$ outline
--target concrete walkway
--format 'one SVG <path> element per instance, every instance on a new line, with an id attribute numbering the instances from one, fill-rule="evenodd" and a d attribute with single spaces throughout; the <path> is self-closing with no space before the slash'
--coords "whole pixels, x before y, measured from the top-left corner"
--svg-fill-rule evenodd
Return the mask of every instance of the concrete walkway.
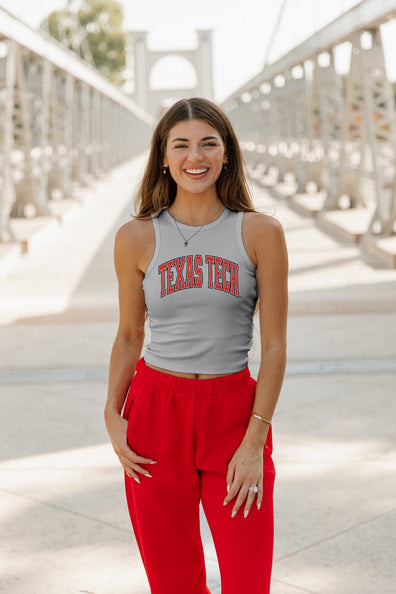
<path id="1" fill-rule="evenodd" d="M 116 169 L 108 179 L 103 179 L 81 208 L 54 233 L 49 233 L 0 280 L 0 396 L 1 400 L 0 513 L 0 591 L 9 594 L 148 594 L 149 590 L 127 515 L 120 467 L 110 447 L 103 422 L 108 360 L 117 325 L 117 299 L 112 254 L 115 229 L 130 216 L 132 191 L 143 162 L 141 158 Z M 284 387 L 274 420 L 275 460 L 277 471 L 275 499 L 276 539 L 272 594 L 394 594 L 396 581 L 396 462 L 395 399 L 396 347 L 396 271 L 371 269 L 359 259 L 358 247 L 337 243 L 317 229 L 314 222 L 289 209 L 286 201 L 275 201 L 260 187 L 253 188 L 257 207 L 278 217 L 285 227 L 290 254 L 290 285 L 289 360 Z M 221 592 L 214 550 L 204 518 L 201 519 L 211 594 Z M 250 362 L 253 373 L 258 368 L 258 333 Z"/>

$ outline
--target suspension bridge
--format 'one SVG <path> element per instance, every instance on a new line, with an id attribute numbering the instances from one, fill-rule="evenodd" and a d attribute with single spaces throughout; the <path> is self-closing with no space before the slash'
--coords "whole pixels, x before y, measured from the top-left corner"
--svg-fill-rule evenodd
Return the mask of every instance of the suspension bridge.
<path id="1" fill-rule="evenodd" d="M 364 0 L 247 81 L 222 103 L 240 138 L 256 208 L 278 217 L 285 229 L 290 256 L 290 312 L 286 379 L 274 421 L 276 478 L 276 536 L 271 594 L 392 594 L 396 580 L 393 553 L 396 545 L 394 400 L 396 303 L 395 188 L 396 138 L 393 88 L 386 71 L 382 32 L 384 25 L 396 17 L 396 0 Z M 0 7 L 0 386 L 2 447 L 0 456 L 1 584 L 7 594 L 90 592 L 148 594 L 149 590 L 127 516 L 120 469 L 107 439 L 102 420 L 109 355 L 117 327 L 117 290 L 112 258 L 115 229 L 130 218 L 134 190 L 141 174 L 152 129 L 161 108 L 147 86 L 148 69 L 164 54 L 148 54 L 144 32 L 136 36 L 140 85 L 132 99 L 112 86 L 95 69 L 42 31 L 34 30 Z M 199 31 L 197 50 L 184 54 L 197 68 L 197 89 L 210 98 L 212 90 L 210 59 L 210 31 Z M 203 514 L 202 530 L 211 594 L 221 591 L 216 555 Z M 257 336 L 249 359 L 253 375 L 258 370 L 259 348 Z M 339 72 L 338 57 L 341 50 L 349 55 L 347 71 Z M 158 93 L 159 102 L 165 99 L 166 91 Z"/>

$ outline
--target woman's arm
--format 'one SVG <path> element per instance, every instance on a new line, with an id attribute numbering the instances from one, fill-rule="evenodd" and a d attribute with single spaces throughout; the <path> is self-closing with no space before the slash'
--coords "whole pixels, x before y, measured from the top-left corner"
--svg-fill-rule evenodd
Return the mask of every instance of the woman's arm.
<path id="1" fill-rule="evenodd" d="M 147 475 L 147 471 L 139 465 L 153 463 L 151 459 L 140 456 L 127 445 L 127 421 L 122 418 L 122 410 L 131 380 L 135 372 L 136 364 L 141 354 L 144 338 L 145 305 L 144 294 L 142 286 L 144 262 L 147 257 L 147 245 L 151 240 L 151 234 L 147 235 L 148 227 L 145 221 L 131 221 L 120 228 L 116 235 L 115 241 L 114 260 L 118 282 L 119 304 L 119 326 L 112 350 L 110 361 L 107 402 L 105 408 L 105 419 L 106 427 L 114 449 L 126 473 L 139 482 L 138 472 Z"/>
<path id="2" fill-rule="evenodd" d="M 287 286 L 288 268 L 287 250 L 282 227 L 276 219 L 257 213 L 253 213 L 249 215 L 244 242 L 249 255 L 256 265 L 256 273 L 259 298 L 259 309 L 261 348 L 261 358 L 253 410 L 261 417 L 271 420 L 277 403 L 283 380 L 286 361 L 286 331 L 288 296 Z M 224 504 L 237 496 L 233 512 L 237 512 L 245 501 L 245 513 L 250 511 L 254 498 L 254 492 L 248 490 L 250 486 L 257 485 L 259 489 L 257 496 L 257 506 L 260 507 L 263 496 L 263 450 L 269 428 L 269 424 L 251 416 L 243 441 L 230 462 L 226 483 L 231 487 Z"/>
<path id="3" fill-rule="evenodd" d="M 259 415 L 266 419 L 271 420 L 273 416 L 283 381 L 286 362 L 286 344 L 288 296 L 287 282 L 288 276 L 288 261 L 286 245 L 282 228 L 279 222 L 275 218 L 270 218 L 266 225 L 258 229 L 255 235 L 256 239 L 256 258 L 257 266 L 256 273 L 259 297 L 259 309 L 261 356 L 254 404 L 252 409 Z M 246 434 L 246 438 L 253 443 L 264 446 L 269 428 L 268 424 L 258 419 L 251 417 Z"/>

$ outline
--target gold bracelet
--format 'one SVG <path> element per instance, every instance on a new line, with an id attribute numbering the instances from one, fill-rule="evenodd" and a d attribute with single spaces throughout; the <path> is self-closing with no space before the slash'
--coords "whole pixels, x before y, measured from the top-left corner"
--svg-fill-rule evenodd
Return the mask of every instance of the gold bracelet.
<path id="1" fill-rule="evenodd" d="M 260 420 L 263 422 L 267 423 L 267 424 L 271 425 L 271 421 L 266 419 L 263 417 L 257 414 L 253 411 L 252 410 L 251 416 Z"/>

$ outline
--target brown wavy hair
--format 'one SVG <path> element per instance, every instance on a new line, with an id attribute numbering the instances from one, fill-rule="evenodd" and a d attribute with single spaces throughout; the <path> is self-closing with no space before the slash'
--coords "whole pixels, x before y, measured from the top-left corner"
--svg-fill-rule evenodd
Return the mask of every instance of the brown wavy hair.
<path id="1" fill-rule="evenodd" d="M 162 171 L 168 136 L 171 129 L 179 122 L 195 119 L 204 121 L 217 130 L 221 137 L 223 142 L 228 161 L 227 169 L 223 168 L 216 184 L 217 193 L 221 202 L 231 210 L 255 212 L 245 177 L 243 159 L 235 133 L 228 118 L 218 106 L 206 99 L 195 97 L 178 101 L 167 110 L 158 123 L 153 133 L 149 157 L 141 184 L 136 195 L 135 206 L 136 218 L 144 218 L 171 205 L 176 197 L 177 186 L 169 172 L 165 176 Z"/>

